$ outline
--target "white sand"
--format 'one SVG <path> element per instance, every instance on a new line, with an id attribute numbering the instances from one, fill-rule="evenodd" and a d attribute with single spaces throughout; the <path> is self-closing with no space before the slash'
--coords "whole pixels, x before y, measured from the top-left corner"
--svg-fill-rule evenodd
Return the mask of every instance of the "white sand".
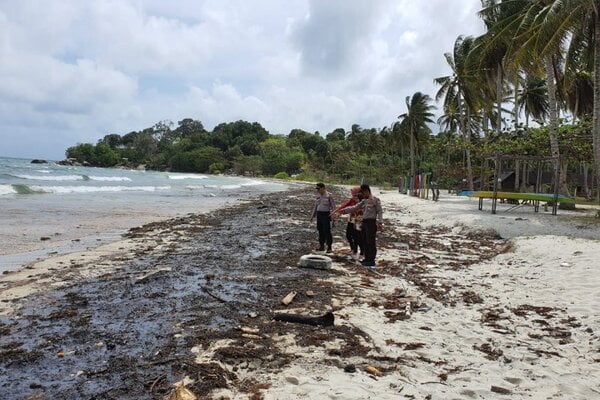
<path id="1" fill-rule="evenodd" d="M 396 399 L 400 398 L 463 399 L 587 399 L 600 398 L 600 275 L 597 270 L 600 266 L 600 221 L 592 216 L 596 211 L 580 212 L 534 213 L 532 207 L 524 207 L 510 213 L 502 211 L 508 207 L 499 204 L 499 214 L 492 215 L 486 202 L 487 211 L 478 211 L 477 200 L 446 196 L 436 203 L 390 192 L 380 194 L 389 228 L 399 222 L 453 227 L 456 232 L 465 229 L 493 229 L 513 242 L 513 251 L 498 256 L 491 260 L 457 271 L 436 268 L 433 260 L 431 274 L 441 281 L 458 282 L 478 293 L 483 300 L 482 304 L 468 305 L 459 300 L 454 308 L 423 297 L 418 288 L 398 276 L 372 280 L 377 288 L 360 290 L 361 306 L 350 305 L 353 299 L 341 297 L 342 307 L 336 314 L 336 323 L 353 325 L 365 331 L 372 339 L 370 355 L 401 357 L 398 362 L 353 359 L 344 361 L 356 364 L 358 372 L 346 373 L 339 367 L 327 365 L 322 360 L 329 358 L 325 350 L 317 348 L 306 352 L 281 374 L 259 377 L 273 384 L 265 393 L 265 399 Z M 425 312 L 414 312 L 409 320 L 387 323 L 383 310 L 368 306 L 369 300 L 378 299 L 400 287 L 405 288 L 408 294 L 418 297 L 431 309 Z M 518 317 L 511 309 L 521 305 L 556 307 L 547 319 L 533 311 Z M 485 325 L 482 321 L 485 309 L 498 309 L 502 318 L 497 321 L 501 328 Z M 495 360 L 487 359 L 485 353 L 474 348 L 484 344 L 503 353 Z M 560 344 L 560 331 L 552 338 L 543 328 L 560 327 L 567 331 L 564 344 Z M 388 344 L 391 340 L 402 343 L 424 343 L 422 348 L 411 350 Z M 387 372 L 379 378 L 364 371 L 366 363 Z M 378 259 L 394 260 L 399 254 L 393 250 L 382 250 Z M 303 351 L 292 347 L 288 339 L 282 346 L 294 352 Z M 247 398 L 229 392 L 232 398 Z M 348 284 L 357 278 L 349 274 Z M 497 393 L 503 389 L 509 390 L 510 394 Z M 427 326 L 431 331 L 419 329 Z"/>

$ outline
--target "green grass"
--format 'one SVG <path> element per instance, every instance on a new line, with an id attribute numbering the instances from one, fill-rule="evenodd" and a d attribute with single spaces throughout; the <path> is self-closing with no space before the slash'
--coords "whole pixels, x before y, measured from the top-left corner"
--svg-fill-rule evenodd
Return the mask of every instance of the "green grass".
<path id="1" fill-rule="evenodd" d="M 587 200 L 586 198 L 580 197 L 576 197 L 576 201 L 575 199 L 576 204 L 581 205 L 596 206 L 600 207 L 600 204 L 596 199 L 592 200 Z"/>

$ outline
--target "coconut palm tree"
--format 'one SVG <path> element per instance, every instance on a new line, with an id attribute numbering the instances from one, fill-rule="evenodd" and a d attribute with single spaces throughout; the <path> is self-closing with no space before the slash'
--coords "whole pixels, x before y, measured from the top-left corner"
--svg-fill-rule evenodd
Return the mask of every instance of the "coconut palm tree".
<path id="1" fill-rule="evenodd" d="M 544 8 L 539 12 L 538 25 L 535 35 L 540 43 L 546 42 L 541 48 L 541 52 L 550 53 L 571 38 L 569 54 L 575 54 L 576 50 L 580 52 L 586 51 L 593 56 L 593 112 L 592 133 L 596 174 L 600 176 L 600 5 L 597 0 L 547 0 Z"/>
<path id="2" fill-rule="evenodd" d="M 401 130 L 409 134 L 410 146 L 410 175 L 414 177 L 416 173 L 415 156 L 415 148 L 420 135 L 425 131 L 429 131 L 427 123 L 434 123 L 433 119 L 434 115 L 432 111 L 437 108 L 431 104 L 431 98 L 427 95 L 420 92 L 416 92 L 411 96 L 406 96 L 406 103 L 407 111 L 399 116 Z"/>
<path id="3" fill-rule="evenodd" d="M 563 56 L 563 44 L 567 36 L 553 37 L 553 32 L 557 31 L 562 22 L 555 17 L 552 5 L 563 2 L 563 0 L 505 0 L 493 3 L 486 12 L 493 10 L 497 13 L 505 15 L 507 17 L 499 19 L 492 25 L 487 34 L 491 38 L 490 43 L 502 46 L 509 43 L 506 53 L 512 65 L 520 67 L 528 73 L 537 73 L 541 69 L 545 72 L 547 89 L 550 145 L 553 157 L 560 159 L 558 131 L 557 72 Z M 566 192 L 566 177 L 562 173 L 560 179 L 561 190 Z"/>
<path id="4" fill-rule="evenodd" d="M 441 129 L 445 132 L 455 133 L 459 132 L 460 122 L 461 117 L 458 112 L 456 104 L 449 104 L 448 107 L 444 107 L 443 114 L 438 118 L 437 122 Z"/>
<path id="5" fill-rule="evenodd" d="M 464 149 L 467 166 L 467 178 L 470 190 L 473 190 L 473 174 L 471 162 L 470 141 L 471 136 L 469 132 L 470 121 L 473 116 L 478 114 L 478 109 L 479 91 L 478 78 L 467 62 L 469 54 L 473 47 L 474 40 L 471 36 L 466 37 L 460 36 L 456 39 L 454 46 L 453 53 L 445 53 L 444 55 L 452 73 L 451 75 L 435 78 L 433 82 L 441 86 L 436 95 L 436 102 L 443 98 L 443 106 L 444 114 L 458 113 L 460 131 L 464 141 Z"/>
<path id="6" fill-rule="evenodd" d="M 571 72 L 570 76 L 566 77 L 565 81 L 564 94 L 567 107 L 575 119 L 593 115 L 594 90 L 592 73 L 591 73 L 586 70 L 581 70 L 579 71 Z"/>
<path id="7" fill-rule="evenodd" d="M 519 90 L 517 100 L 518 107 L 519 112 L 523 111 L 526 119 L 525 126 L 528 127 L 530 117 L 539 122 L 545 121 L 548 116 L 549 105 L 548 102 L 546 81 L 541 77 L 534 75 L 527 75 L 523 83 L 523 87 Z"/>

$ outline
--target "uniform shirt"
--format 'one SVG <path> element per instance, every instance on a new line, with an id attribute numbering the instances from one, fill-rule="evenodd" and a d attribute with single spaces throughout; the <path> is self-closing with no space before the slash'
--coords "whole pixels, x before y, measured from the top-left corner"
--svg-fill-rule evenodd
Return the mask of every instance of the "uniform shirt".
<path id="1" fill-rule="evenodd" d="M 322 195 L 320 194 L 318 195 L 313 209 L 312 218 L 316 217 L 317 212 L 332 212 L 335 208 L 335 203 L 332 196 L 330 192 L 326 192 L 326 193 Z"/>
<path id="2" fill-rule="evenodd" d="M 358 200 L 357 200 L 353 197 L 348 200 L 339 206 L 339 207 L 335 210 L 340 212 L 344 209 L 355 205 L 358 204 Z M 356 211 L 351 214 L 352 218 L 362 214 L 362 209 Z"/>
<path id="3" fill-rule="evenodd" d="M 382 223 L 383 216 L 383 212 L 380 200 L 374 196 L 370 196 L 369 198 L 363 200 L 359 203 L 354 206 L 343 209 L 340 213 L 347 214 L 351 214 L 361 209 L 363 213 L 363 220 L 368 219 L 376 219 L 378 223 Z"/>

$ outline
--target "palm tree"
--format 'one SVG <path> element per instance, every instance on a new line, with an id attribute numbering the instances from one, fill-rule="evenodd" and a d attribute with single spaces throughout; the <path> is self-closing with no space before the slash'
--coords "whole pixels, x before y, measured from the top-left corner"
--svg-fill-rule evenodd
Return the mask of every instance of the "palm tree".
<path id="1" fill-rule="evenodd" d="M 534 75 L 528 75 L 525 79 L 522 89 L 519 91 L 517 99 L 518 108 L 519 112 L 524 111 L 526 120 L 525 125 L 527 128 L 529 125 L 529 119 L 530 117 L 539 122 L 543 121 L 547 118 L 549 110 L 546 81 L 538 76 Z"/>
<path id="2" fill-rule="evenodd" d="M 437 122 L 440 127 L 444 132 L 457 133 L 460 129 L 460 125 L 461 117 L 459 113 L 455 104 L 450 104 L 443 109 L 444 113 L 438 118 Z"/>
<path id="3" fill-rule="evenodd" d="M 571 74 L 565 80 L 564 94 L 567 107 L 575 119 L 593 115 L 593 109 L 594 91 L 592 74 L 586 70 L 580 70 L 569 73 Z"/>
<path id="4" fill-rule="evenodd" d="M 501 134 L 502 122 L 502 105 L 504 94 L 506 90 L 504 81 L 507 67 L 513 65 L 505 61 L 511 38 L 509 34 L 498 35 L 493 33 L 493 29 L 499 22 L 503 20 L 514 11 L 512 7 L 498 7 L 499 0 L 481 0 L 483 8 L 479 13 L 479 15 L 488 29 L 487 33 L 476 38 L 474 42 L 473 48 L 469 54 L 468 61 L 472 65 L 471 69 L 480 71 L 485 84 L 480 86 L 480 90 L 483 98 L 490 104 L 495 104 L 496 110 L 496 119 L 495 126 L 497 135 Z M 519 72 L 512 71 L 517 77 Z"/>
<path id="5" fill-rule="evenodd" d="M 415 159 L 415 145 L 418 140 L 419 135 L 428 130 L 427 123 L 434 123 L 433 119 L 434 115 L 432 111 L 437 107 L 431 105 L 431 98 L 427 95 L 420 92 L 416 92 L 411 96 L 406 96 L 406 103 L 407 111 L 399 116 L 401 128 L 404 132 L 409 134 L 410 144 L 410 161 L 411 165 L 410 172 L 410 176 L 415 176 L 416 172 Z"/>
<path id="6" fill-rule="evenodd" d="M 600 183 L 600 5 L 597 0 L 547 0 L 547 5 L 540 14 L 544 17 L 540 22 L 539 35 L 541 40 L 546 40 L 547 44 L 543 48 L 544 52 L 557 47 L 571 38 L 567 60 L 567 66 L 571 60 L 570 55 L 587 53 L 592 61 L 590 62 L 593 73 L 593 111 L 592 136 L 596 174 Z"/>
<path id="7" fill-rule="evenodd" d="M 548 99 L 549 132 L 551 152 L 553 157 L 560 160 L 560 153 L 558 135 L 557 71 L 562 58 L 562 46 L 567 36 L 554 37 L 554 32 L 558 31 L 562 21 L 556 18 L 551 6 L 570 1 L 566 0 L 504 0 L 490 5 L 486 12 L 494 11 L 507 16 L 498 20 L 491 27 L 487 34 L 493 39 L 489 42 L 502 46 L 509 42 L 509 46 L 506 51 L 512 65 L 520 67 L 529 73 L 537 73 L 539 69 L 543 69 L 546 75 L 546 80 Z M 563 173 L 559 180 L 562 191 L 566 192 L 566 178 Z M 562 170 L 557 165 L 558 173 Z"/>
<path id="8" fill-rule="evenodd" d="M 473 47 L 474 39 L 470 37 L 459 36 L 456 40 L 454 46 L 453 53 L 445 53 L 444 55 L 448 64 L 452 71 L 451 75 L 435 78 L 433 82 L 441 86 L 436 95 L 436 102 L 443 98 L 443 109 L 445 114 L 458 113 L 460 131 L 463 137 L 464 143 L 464 149 L 467 166 L 467 176 L 469 188 L 473 190 L 473 174 L 471 162 L 470 144 L 470 130 L 468 129 L 472 116 L 476 115 L 479 107 L 478 76 L 470 69 L 470 65 L 466 62 Z"/>

